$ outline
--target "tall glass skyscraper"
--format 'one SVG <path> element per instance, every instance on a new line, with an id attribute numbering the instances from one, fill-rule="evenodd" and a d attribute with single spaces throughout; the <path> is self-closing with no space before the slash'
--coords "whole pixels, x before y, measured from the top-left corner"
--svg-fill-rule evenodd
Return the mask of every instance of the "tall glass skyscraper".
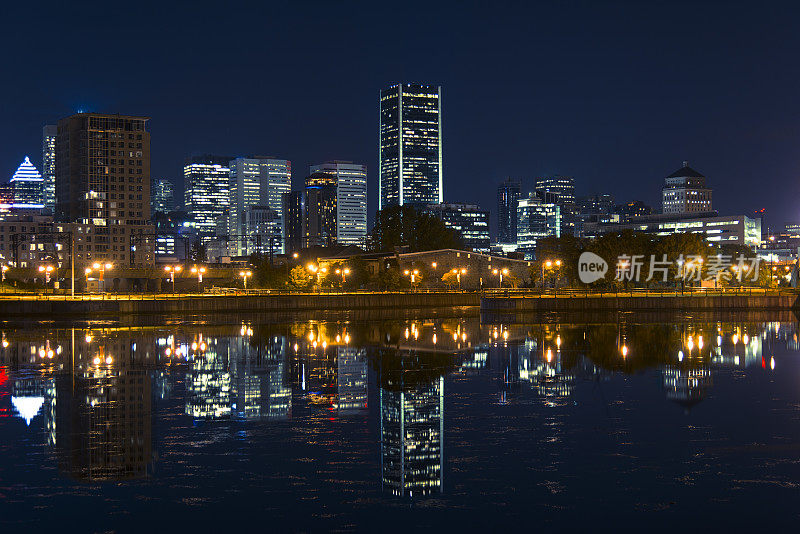
<path id="1" fill-rule="evenodd" d="M 45 209 L 52 213 L 55 209 L 55 183 L 56 165 L 55 161 L 56 155 L 56 147 L 57 125 L 46 125 L 43 129 L 42 160 L 42 170 L 44 181 L 43 193 Z"/>
<path id="2" fill-rule="evenodd" d="M 187 212 L 196 222 L 197 234 L 206 240 L 217 235 L 218 224 L 223 223 L 223 218 L 227 213 L 230 205 L 229 188 L 229 162 L 233 158 L 207 155 L 188 158 L 184 166 L 185 194 L 185 207 Z"/>
<path id="3" fill-rule="evenodd" d="M 380 91 L 379 159 L 379 209 L 393 205 L 402 205 L 407 203 L 430 204 L 443 202 L 442 139 L 441 114 L 441 87 L 422 84 L 398 84 Z"/>
<path id="4" fill-rule="evenodd" d="M 333 177 L 336 188 L 336 240 L 337 244 L 363 246 L 366 239 L 367 229 L 367 170 L 366 166 L 347 161 L 330 161 L 322 164 L 310 166 L 310 174 L 324 173 Z"/>
<path id="5" fill-rule="evenodd" d="M 230 208 L 228 222 L 229 252 L 234 255 L 248 254 L 250 249 L 245 223 L 245 215 L 249 207 L 258 206 L 271 208 L 278 216 L 276 232 L 280 237 L 274 245 L 274 253 L 285 253 L 285 231 L 283 224 L 285 211 L 283 195 L 291 191 L 291 162 L 283 159 L 255 156 L 236 158 L 229 162 L 230 174 L 229 188 L 230 192 Z"/>
<path id="6" fill-rule="evenodd" d="M 521 193 L 521 182 L 507 179 L 498 186 L 497 195 L 498 233 L 498 243 L 512 244 L 517 242 L 517 206 Z"/>
<path id="7" fill-rule="evenodd" d="M 36 208 L 41 208 L 44 204 L 43 191 L 44 181 L 42 176 L 27 156 L 26 156 L 12 177 L 10 183 L 13 193 L 15 205 Z"/>
<path id="8" fill-rule="evenodd" d="M 174 193 L 173 183 L 168 180 L 160 179 L 151 179 L 151 214 L 158 213 L 168 213 L 175 210 Z"/>

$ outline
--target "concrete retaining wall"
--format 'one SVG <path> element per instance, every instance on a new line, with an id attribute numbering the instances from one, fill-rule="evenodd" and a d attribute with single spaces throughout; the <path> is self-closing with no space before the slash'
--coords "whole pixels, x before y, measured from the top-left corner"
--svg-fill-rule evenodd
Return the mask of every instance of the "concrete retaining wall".
<path id="1" fill-rule="evenodd" d="M 481 297 L 475 293 L 355 293 L 351 294 L 256 295 L 205 296 L 179 298 L 84 300 L 0 300 L 0 317 L 26 315 L 59 315 L 68 314 L 89 316 L 102 315 L 152 314 L 200 314 L 254 312 L 283 312 L 374 309 L 409 309 L 432 308 L 479 307 Z"/>

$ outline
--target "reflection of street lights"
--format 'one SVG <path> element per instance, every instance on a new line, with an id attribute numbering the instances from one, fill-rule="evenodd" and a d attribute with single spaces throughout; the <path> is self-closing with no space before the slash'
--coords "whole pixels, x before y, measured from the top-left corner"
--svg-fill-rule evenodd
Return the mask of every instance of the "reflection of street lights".
<path id="1" fill-rule="evenodd" d="M 195 266 L 190 269 L 193 274 L 197 274 L 198 278 L 198 291 L 200 291 L 202 280 L 203 275 L 206 271 L 205 267 L 199 266 L 201 267 Z"/>
<path id="2" fill-rule="evenodd" d="M 91 266 L 95 270 L 100 270 L 100 276 L 99 280 L 102 284 L 103 291 L 105 290 L 104 279 L 104 274 L 105 270 L 111 270 L 114 266 L 110 263 L 106 263 L 96 262 Z"/>
<path id="3" fill-rule="evenodd" d="M 175 274 L 181 272 L 182 268 L 179 264 L 174 266 L 165 266 L 165 271 L 170 273 L 170 278 L 172 283 L 173 295 L 175 292 Z"/>
<path id="4" fill-rule="evenodd" d="M 252 272 L 250 271 L 240 271 L 239 276 L 242 277 L 243 281 L 244 288 L 246 291 L 247 287 L 247 279 L 252 276 Z"/>

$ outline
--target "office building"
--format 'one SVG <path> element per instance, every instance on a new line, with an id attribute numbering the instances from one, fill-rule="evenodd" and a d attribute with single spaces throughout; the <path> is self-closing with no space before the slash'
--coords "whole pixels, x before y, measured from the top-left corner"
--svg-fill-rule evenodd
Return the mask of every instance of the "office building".
<path id="1" fill-rule="evenodd" d="M 13 196 L 13 203 L 18 206 L 40 209 L 44 207 L 44 180 L 42 176 L 36 168 L 30 161 L 29 157 L 25 156 L 24 160 L 19 166 L 9 182 Z"/>
<path id="2" fill-rule="evenodd" d="M 162 179 L 153 179 L 151 182 L 151 214 L 155 214 L 156 212 L 167 213 L 175 211 L 174 191 L 174 187 L 171 181 Z"/>
<path id="3" fill-rule="evenodd" d="M 662 190 L 662 213 L 667 214 L 696 213 L 706 213 L 712 211 L 712 190 L 706 186 L 706 177 L 690 167 L 685 160 L 681 168 L 665 178 L 665 184 Z"/>
<path id="4" fill-rule="evenodd" d="M 537 178 L 535 181 L 535 190 L 537 194 L 545 202 L 557 204 L 560 208 L 561 216 L 561 235 L 575 235 L 579 210 L 576 204 L 574 179 L 573 177 L 556 175 L 554 176 Z"/>
<path id="5" fill-rule="evenodd" d="M 156 259 L 164 261 L 183 261 L 188 260 L 191 246 L 198 239 L 196 223 L 187 213 L 179 211 L 172 211 L 168 212 L 155 212 L 151 218 L 156 231 L 155 246 Z"/>
<path id="6" fill-rule="evenodd" d="M 217 236 L 217 228 L 230 206 L 229 179 L 230 170 L 228 165 L 232 158 L 223 156 L 203 155 L 188 158 L 184 166 L 185 204 L 185 209 L 189 216 L 195 221 L 198 234 L 204 241 L 208 241 Z"/>
<path id="7" fill-rule="evenodd" d="M 314 247 L 329 247 L 336 244 L 337 232 L 337 195 L 336 186 L 331 176 L 324 173 L 315 173 L 306 178 L 303 221 L 303 248 Z"/>
<path id="8" fill-rule="evenodd" d="M 305 233 L 304 228 L 305 204 L 305 191 L 292 191 L 283 195 L 284 199 L 285 212 L 284 216 L 285 240 L 286 253 L 289 254 L 300 250 L 303 246 L 303 241 Z"/>
<path id="9" fill-rule="evenodd" d="M 251 206 L 270 207 L 278 216 L 277 226 L 279 238 L 274 244 L 274 252 L 283 254 L 285 250 L 285 232 L 283 228 L 284 208 L 283 195 L 291 191 L 291 161 L 269 157 L 255 156 L 237 158 L 230 161 L 230 208 L 228 216 L 227 230 L 230 255 L 238 256 L 245 255 L 252 245 L 247 243 L 250 239 L 245 227 L 245 212 Z"/>
<path id="10" fill-rule="evenodd" d="M 391 205 L 416 204 L 431 204 L 443 202 L 442 139 L 441 112 L 441 87 L 422 84 L 396 84 L 380 92 L 379 157 L 379 210 Z"/>
<path id="11" fill-rule="evenodd" d="M 521 182 L 508 179 L 498 186 L 497 193 L 498 235 L 498 242 L 502 244 L 511 244 L 516 243 L 517 233 L 517 204 L 521 194 Z"/>
<path id="12" fill-rule="evenodd" d="M 366 165 L 354 164 L 353 162 L 336 160 L 309 167 L 312 176 L 318 173 L 323 173 L 333 177 L 336 188 L 337 199 L 336 204 L 336 242 L 341 245 L 353 245 L 363 247 L 366 239 L 367 231 L 367 170 Z"/>
<path id="13" fill-rule="evenodd" d="M 614 214 L 619 215 L 620 222 L 626 222 L 639 217 L 644 217 L 652 215 L 653 212 L 651 207 L 647 205 L 642 201 L 635 200 L 614 207 L 613 212 Z"/>
<path id="14" fill-rule="evenodd" d="M 92 242 L 84 256 L 87 262 L 103 261 L 134 266 L 148 266 L 153 264 L 153 228 L 150 224 L 150 135 L 146 128 L 147 117 L 92 113 L 80 113 L 58 121 L 56 143 L 56 221 L 93 226 Z"/>
<path id="15" fill-rule="evenodd" d="M 517 246 L 517 252 L 523 253 L 526 260 L 534 258 L 537 241 L 542 238 L 550 236 L 561 237 L 561 215 L 560 206 L 554 203 L 547 203 L 534 193 L 531 193 L 528 198 L 520 199 L 518 203 Z"/>
<path id="16" fill-rule="evenodd" d="M 43 186 L 44 208 L 48 213 L 54 213 L 55 207 L 56 152 L 57 125 L 45 125 L 43 129 L 42 156 L 42 170 L 44 182 Z"/>
<path id="17" fill-rule="evenodd" d="M 466 249 L 478 252 L 488 253 L 490 249 L 489 212 L 481 210 L 477 205 L 467 204 L 451 204 L 438 204 L 427 206 L 424 211 L 439 218 L 447 228 L 451 229 L 459 235 Z"/>
<path id="18" fill-rule="evenodd" d="M 759 246 L 761 239 L 761 219 L 744 216 L 720 216 L 713 212 L 698 215 L 693 213 L 677 214 L 660 214 L 637 218 L 625 223 L 598 223 L 586 224 L 585 233 L 588 238 L 611 232 L 630 230 L 662 236 L 678 233 L 697 233 L 703 235 L 707 241 L 719 244 L 731 244 L 748 246 L 754 249 Z"/>
<path id="19" fill-rule="evenodd" d="M 282 219 L 277 211 L 268 206 L 253 205 L 246 208 L 242 216 L 243 224 L 242 229 L 249 238 L 244 242 L 246 246 L 240 250 L 244 255 L 259 254 L 271 257 L 281 252 L 282 232 Z"/>

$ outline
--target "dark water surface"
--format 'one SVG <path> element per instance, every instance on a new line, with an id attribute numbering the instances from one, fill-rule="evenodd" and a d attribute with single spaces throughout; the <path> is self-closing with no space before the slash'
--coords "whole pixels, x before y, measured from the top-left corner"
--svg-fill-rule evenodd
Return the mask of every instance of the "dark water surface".
<path id="1" fill-rule="evenodd" d="M 164 325 L 149 327 L 0 327 L 0 526 L 4 532 L 99 532 L 273 530 L 407 531 L 426 527 L 470 531 L 512 527 L 525 530 L 664 531 L 771 529 L 794 532 L 800 512 L 800 364 L 797 325 L 795 321 L 711 322 L 683 318 L 647 323 L 628 317 L 609 322 L 543 320 L 509 325 L 482 322 L 477 318 L 423 318 L 408 320 Z"/>

